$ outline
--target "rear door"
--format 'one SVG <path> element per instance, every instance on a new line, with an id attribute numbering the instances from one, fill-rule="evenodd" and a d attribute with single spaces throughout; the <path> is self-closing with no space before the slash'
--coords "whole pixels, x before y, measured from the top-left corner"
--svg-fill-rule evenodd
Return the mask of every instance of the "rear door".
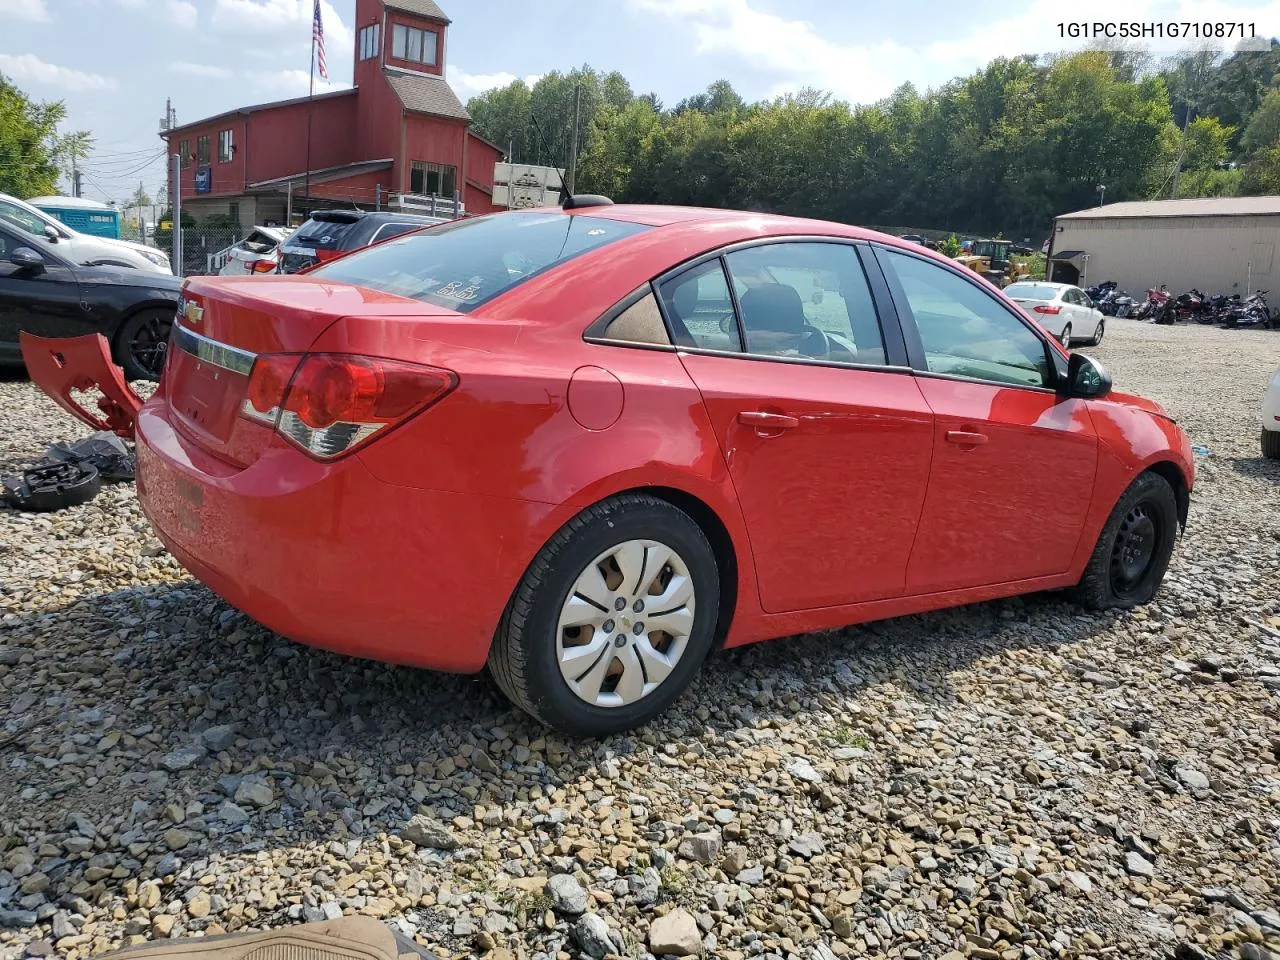
<path id="1" fill-rule="evenodd" d="M 70 336 L 83 332 L 88 315 L 81 307 L 80 286 L 73 270 L 37 246 L 34 238 L 28 238 L 8 229 L 0 228 L 0 351 L 11 356 L 17 356 L 19 332 L 24 331 L 43 337 Z M 20 267 L 10 261 L 10 255 L 19 247 L 31 249 L 44 259 L 44 269 Z"/>
<path id="2" fill-rule="evenodd" d="M 892 597 L 903 593 L 907 564 L 927 486 L 933 419 L 911 373 L 903 365 L 906 351 L 892 316 L 882 325 L 855 245 L 813 241 L 758 244 L 704 261 L 659 284 L 660 298 L 685 367 L 702 394 L 744 512 L 764 610 L 783 612 Z"/>
<path id="3" fill-rule="evenodd" d="M 1091 500 L 1097 457 L 1097 440 L 1084 401 L 1057 395 L 1049 346 L 1022 316 L 968 277 L 933 260 L 881 247 L 877 252 L 892 290 L 919 385 L 935 418 L 932 465 L 920 526 L 907 572 L 907 591 L 915 595 L 1061 574 L 1069 568 Z"/>

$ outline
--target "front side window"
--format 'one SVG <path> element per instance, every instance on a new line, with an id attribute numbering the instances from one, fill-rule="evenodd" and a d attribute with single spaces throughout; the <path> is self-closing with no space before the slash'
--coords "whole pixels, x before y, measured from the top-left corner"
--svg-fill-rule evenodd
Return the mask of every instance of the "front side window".
<path id="1" fill-rule="evenodd" d="M 219 133 L 219 139 L 218 158 L 219 162 L 229 162 L 232 158 L 234 150 L 232 129 L 224 130 Z"/>
<path id="2" fill-rule="evenodd" d="M 362 61 L 374 58 L 378 55 L 378 44 L 381 25 L 373 24 L 362 29 L 359 34 L 359 59 Z"/>
<path id="3" fill-rule="evenodd" d="M 210 150 L 210 137 L 206 135 L 197 138 L 196 159 L 198 164 L 209 164 L 211 155 Z"/>
<path id="4" fill-rule="evenodd" d="M 747 352 L 751 354 L 800 357 L 849 363 L 885 364 L 884 345 L 871 292 L 854 248 L 848 244 L 791 242 L 754 246 L 725 255 L 725 261 L 737 295 Z"/>
<path id="5" fill-rule="evenodd" d="M 418 29 L 398 24 L 393 27 L 392 54 L 394 58 L 433 66 L 436 62 L 436 34 L 432 31 Z"/>
<path id="6" fill-rule="evenodd" d="M 512 213 L 450 221 L 427 231 L 409 234 L 360 250 L 314 271 L 315 276 L 370 288 L 468 313 L 493 298 L 556 265 L 600 247 L 653 228 L 646 225 L 586 215 L 555 213 Z"/>
<path id="7" fill-rule="evenodd" d="M 742 347 L 729 288 L 721 261 L 717 258 L 694 267 L 664 282 L 659 289 L 672 329 L 675 343 L 680 346 L 726 351 L 741 351 Z"/>
<path id="8" fill-rule="evenodd" d="M 898 281 L 921 339 L 929 372 L 1020 386 L 1047 387 L 1053 383 L 1044 341 L 985 290 L 938 264 L 892 251 L 881 252 Z"/>

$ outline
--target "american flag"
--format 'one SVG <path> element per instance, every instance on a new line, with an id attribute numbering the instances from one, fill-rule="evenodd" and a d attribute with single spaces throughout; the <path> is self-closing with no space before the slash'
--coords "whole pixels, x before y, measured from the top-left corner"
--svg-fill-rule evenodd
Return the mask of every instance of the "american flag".
<path id="1" fill-rule="evenodd" d="M 326 60 L 325 55 L 323 26 L 321 13 L 320 0 L 315 0 L 313 22 L 313 42 L 315 47 L 317 63 L 321 77 L 326 80 L 328 79 Z"/>

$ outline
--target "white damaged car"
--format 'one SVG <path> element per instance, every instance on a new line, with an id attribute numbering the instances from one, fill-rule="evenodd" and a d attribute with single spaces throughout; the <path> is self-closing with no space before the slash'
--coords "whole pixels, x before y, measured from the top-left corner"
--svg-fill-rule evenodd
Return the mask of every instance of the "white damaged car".
<path id="1" fill-rule="evenodd" d="M 1272 374 L 1265 392 L 1262 407 L 1262 424 L 1261 445 L 1263 456 L 1270 459 L 1280 459 L 1280 368 Z"/>

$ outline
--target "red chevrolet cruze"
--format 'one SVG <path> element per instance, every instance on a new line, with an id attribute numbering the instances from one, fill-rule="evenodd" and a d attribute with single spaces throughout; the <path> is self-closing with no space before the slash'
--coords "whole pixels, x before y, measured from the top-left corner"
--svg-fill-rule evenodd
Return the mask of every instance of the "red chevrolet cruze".
<path id="1" fill-rule="evenodd" d="M 487 668 L 512 701 L 548 724 L 574 734 L 604 734 L 644 723 L 676 700 L 712 648 L 1033 591 L 1069 587 L 1090 608 L 1141 605 L 1158 589 L 1187 509 L 1194 471 L 1187 437 L 1158 404 L 1113 392 L 1106 370 L 1085 355 L 1070 355 L 987 281 L 918 245 L 843 225 L 729 211 L 611 205 L 601 198 L 575 198 L 567 207 L 460 220 L 359 251 L 299 277 L 201 278 L 188 282 L 161 386 L 137 416 L 139 496 L 161 539 L 190 571 L 238 608 L 289 638 L 348 654 L 465 673 Z"/>

